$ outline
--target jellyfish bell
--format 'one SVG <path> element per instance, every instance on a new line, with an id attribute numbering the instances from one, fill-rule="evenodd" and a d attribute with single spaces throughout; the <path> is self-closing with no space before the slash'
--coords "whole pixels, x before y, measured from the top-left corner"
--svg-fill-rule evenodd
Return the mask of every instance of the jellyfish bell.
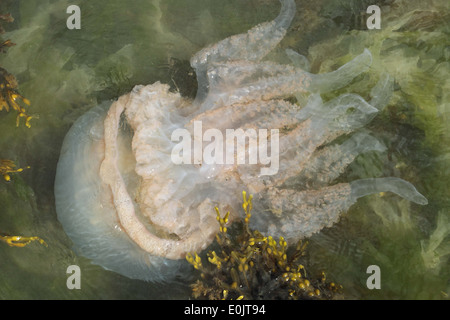
<path id="1" fill-rule="evenodd" d="M 186 274 L 188 268 L 183 261 L 173 260 L 151 255 L 140 249 L 126 234 L 122 229 L 113 204 L 111 191 L 101 180 L 99 176 L 100 167 L 104 157 L 103 122 L 111 103 L 104 103 L 87 112 L 76 121 L 67 134 L 64 140 L 58 165 L 55 183 L 55 200 L 58 219 L 73 242 L 77 253 L 90 259 L 96 264 L 133 279 L 140 279 L 150 281 L 163 281 L 176 278 L 179 274 Z M 138 179 L 133 169 L 135 160 L 132 156 L 129 132 L 122 132 L 119 139 L 119 145 L 122 157 L 118 161 L 130 194 L 136 194 Z"/>

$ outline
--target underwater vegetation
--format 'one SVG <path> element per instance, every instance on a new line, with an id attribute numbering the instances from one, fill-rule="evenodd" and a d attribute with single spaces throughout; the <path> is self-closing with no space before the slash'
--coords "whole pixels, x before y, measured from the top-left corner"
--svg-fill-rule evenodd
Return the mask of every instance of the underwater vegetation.
<path id="1" fill-rule="evenodd" d="M 2 20 L 6 22 L 13 22 L 14 20 L 14 18 L 10 15 L 12 14 L 0 14 L 0 20 Z M 2 42 L 1 46 L 0 48 L 2 49 L 9 46 L 14 45 L 11 41 L 11 40 L 8 39 L 8 40 Z M 4 34 L 5 32 L 5 31 L 1 22 L 0 25 L 0 34 Z"/>
<path id="2" fill-rule="evenodd" d="M 34 236 L 33 237 L 15 236 L 0 235 L 0 241 L 6 242 L 9 246 L 14 247 L 23 247 L 34 241 L 38 241 L 41 244 L 47 246 L 47 245 L 44 240 L 38 237 Z"/>
<path id="3" fill-rule="evenodd" d="M 30 122 L 32 117 L 27 115 L 24 107 L 20 106 L 17 101 L 20 100 L 27 105 L 30 104 L 29 100 L 20 95 L 17 91 L 18 84 L 14 76 L 6 71 L 6 70 L 0 67 L 0 111 L 5 110 L 9 113 L 10 108 L 18 112 L 16 120 L 16 125 L 18 128 L 20 117 L 26 117 L 25 125 L 29 128 L 31 127 Z M 9 182 L 11 179 L 10 174 L 15 173 L 22 172 L 23 168 L 16 168 L 16 164 L 10 160 L 0 159 L 0 174 L 3 176 L 4 180 Z M 9 39 L 0 43 L 0 52 L 5 53 L 5 48 L 15 45 Z M 10 14 L 4 15 L 0 14 L 0 19 L 9 22 L 15 21 Z M 0 22 L 0 34 L 5 32 Z"/>
<path id="4" fill-rule="evenodd" d="M 373 226 L 373 230 L 379 235 L 371 242 L 365 241 L 364 246 L 367 256 L 376 261 L 382 270 L 387 270 L 384 274 L 384 298 L 395 298 L 395 290 L 400 290 L 402 296 L 406 298 L 434 299 L 438 298 L 447 299 L 448 283 L 442 282 L 440 275 L 448 279 L 449 274 L 448 265 L 450 250 L 450 225 L 447 211 L 442 210 L 438 212 L 435 225 L 431 226 L 429 236 L 423 233 L 418 226 L 417 219 L 411 212 L 410 205 L 404 201 L 393 203 L 372 199 L 368 201 L 369 208 L 380 219 Z M 402 247 L 407 247 L 410 251 L 399 254 Z M 428 286 L 435 289 L 427 292 L 422 289 Z M 405 282 L 415 284 L 409 287 L 405 286 Z M 408 266 L 403 263 L 404 259 L 409 261 Z M 375 296 L 383 297 L 381 292 Z"/>
<path id="5" fill-rule="evenodd" d="M 328 264 L 319 257 L 326 254 L 334 263 L 334 271 L 347 275 L 360 271 L 354 265 L 368 265 L 377 260 L 386 277 L 385 286 L 379 291 L 371 290 L 370 297 L 393 298 L 397 297 L 448 299 L 450 283 L 438 279 L 448 279 L 450 272 L 448 248 L 450 241 L 448 233 L 448 222 L 450 203 L 450 128 L 449 124 L 450 108 L 450 84 L 448 76 L 450 72 L 449 48 L 450 42 L 450 13 L 447 1 L 405 1 L 398 0 L 387 3 L 379 1 L 382 12 L 382 29 L 369 33 L 363 24 L 353 23 L 346 18 L 356 12 L 358 16 L 365 13 L 364 3 L 356 1 L 346 1 L 344 7 L 331 0 L 316 19 L 331 19 L 348 31 L 336 36 L 326 38 L 309 45 L 308 52 L 314 71 L 326 72 L 332 69 L 337 60 L 347 61 L 347 52 L 358 52 L 363 48 L 368 48 L 373 54 L 373 66 L 359 82 L 352 84 L 345 89 L 362 93 L 369 91 L 364 83 L 376 83 L 377 75 L 387 70 L 394 78 L 394 89 L 388 105 L 368 127 L 386 145 L 387 153 L 378 159 L 372 160 L 363 155 L 350 165 L 346 173 L 347 178 L 379 176 L 387 172 L 404 177 L 415 184 L 419 181 L 429 201 L 427 208 L 420 210 L 402 201 L 395 201 L 385 194 L 360 201 L 361 206 L 350 211 L 345 220 L 360 226 L 366 232 L 351 228 L 344 239 L 337 240 L 339 236 L 328 230 L 310 240 L 310 246 L 317 263 L 325 268 Z M 353 295 L 359 296 L 364 294 L 364 289 L 354 289 Z M 346 289 L 352 291 L 342 277 L 340 280 Z M 435 244 L 427 246 L 427 250 L 421 246 L 431 243 Z M 380 169 L 379 163 L 383 163 L 384 169 Z"/>
<path id="6" fill-rule="evenodd" d="M 13 75 L 9 74 L 4 68 L 0 68 L 0 111 L 5 110 L 9 113 L 10 108 L 14 110 L 18 113 L 16 120 L 16 126 L 18 127 L 20 123 L 20 118 L 25 118 L 25 123 L 26 127 L 30 128 L 31 126 L 30 122 L 33 116 L 28 115 L 25 108 L 19 104 L 19 101 L 22 101 L 25 105 L 29 106 L 30 104 L 29 100 L 20 95 L 17 90 L 17 82 Z"/>
<path id="7" fill-rule="evenodd" d="M 4 180 L 8 182 L 11 181 L 11 177 L 10 174 L 13 173 L 19 173 L 23 171 L 25 169 L 21 168 L 17 168 L 15 163 L 14 162 L 10 160 L 0 159 L 0 174 L 3 176 Z M 27 169 L 31 168 L 28 165 Z"/>
<path id="8" fill-rule="evenodd" d="M 24 117 L 26 127 L 31 128 L 30 121 L 32 117 L 28 115 L 24 107 L 20 105 L 18 101 L 21 100 L 25 105 L 29 106 L 30 104 L 29 100 L 20 95 L 17 90 L 18 86 L 15 77 L 4 69 L 0 67 L 0 112 L 4 109 L 8 112 L 12 109 L 18 112 L 16 120 L 16 126 L 19 127 L 20 118 Z M 12 247 L 23 247 L 34 241 L 36 241 L 43 245 L 47 246 L 44 240 L 38 237 L 10 236 L 11 235 L 0 234 L 0 240 Z M 17 168 L 16 164 L 12 160 L 0 159 L 0 173 L 3 177 L 4 181 L 11 182 L 11 173 L 19 173 L 23 171 L 23 168 Z M 5 52 L 5 49 L 14 45 L 9 39 L 0 43 L 0 53 Z M 10 23 L 14 20 L 10 14 L 0 15 L 0 19 Z M 0 34 L 4 33 L 4 30 L 0 23 Z M 31 167 L 27 166 L 28 170 Z"/>
<path id="9" fill-rule="evenodd" d="M 31 126 L 30 121 L 32 118 L 32 116 L 28 115 L 26 110 L 23 105 L 30 106 L 30 101 L 21 95 L 20 95 L 17 89 L 18 85 L 17 81 L 13 75 L 9 73 L 4 69 L 0 67 L 0 111 L 5 110 L 9 113 L 10 108 L 14 110 L 18 113 L 16 120 L 16 126 L 18 127 L 20 122 L 20 118 L 25 118 L 25 124 L 29 129 Z M 5 49 L 14 45 L 9 39 L 0 43 L 0 53 L 5 51 Z M 13 18 L 9 15 L 0 15 L 0 19 L 4 20 L 8 22 L 12 22 Z M 0 27 L 0 34 L 4 33 L 3 27 Z M 22 100 L 22 105 L 18 102 Z"/>
<path id="10" fill-rule="evenodd" d="M 215 236 L 219 249 L 208 251 L 207 255 L 208 265 L 204 264 L 198 253 L 191 253 L 186 256 L 187 261 L 197 270 L 201 272 L 197 281 L 192 286 L 192 296 L 196 299 L 224 300 L 261 299 L 303 300 L 308 299 L 333 299 L 342 298 L 342 286 L 328 280 L 324 271 L 314 274 L 306 267 L 302 261 L 308 242 L 300 240 L 290 251 L 285 239 L 280 237 L 278 243 L 271 235 L 265 236 L 258 231 L 251 229 L 249 225 L 252 214 L 252 195 L 248 197 L 244 190 L 242 204 L 245 214 L 243 221 L 234 222 L 233 232 L 229 232 L 229 211 L 222 217 L 217 206 L 216 210 L 218 225 L 220 232 Z"/>
<path id="11" fill-rule="evenodd" d="M 25 105 L 30 105 L 29 100 L 20 95 L 17 90 L 18 85 L 15 77 L 4 69 L 0 67 L 0 111 L 5 110 L 9 113 L 10 108 L 18 112 L 16 120 L 16 126 L 19 126 L 19 121 L 21 117 L 25 117 L 25 125 L 29 128 L 31 127 L 30 122 L 32 117 L 27 115 L 25 108 L 19 105 L 18 100 L 21 100 Z M 10 160 L 0 159 L 0 173 L 3 177 L 5 181 L 11 181 L 10 173 L 15 173 L 22 172 L 23 168 L 16 168 L 16 164 Z M 5 49 L 14 45 L 9 39 L 0 43 L 0 52 L 6 53 Z M 0 13 L 0 19 L 10 23 L 14 20 L 10 14 L 2 15 Z M 5 32 L 0 23 L 0 34 Z"/>

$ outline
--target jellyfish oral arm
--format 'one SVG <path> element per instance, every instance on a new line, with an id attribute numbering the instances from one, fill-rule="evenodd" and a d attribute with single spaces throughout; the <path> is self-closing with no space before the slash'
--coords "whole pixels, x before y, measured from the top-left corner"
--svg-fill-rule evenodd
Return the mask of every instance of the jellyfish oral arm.
<path id="1" fill-rule="evenodd" d="M 125 230 L 129 237 L 144 250 L 152 254 L 160 256 L 167 256 L 173 258 L 180 258 L 179 254 L 175 256 L 171 256 L 172 249 L 175 244 L 173 241 L 161 239 L 150 233 L 140 221 L 136 215 L 132 200 L 129 195 L 124 181 L 119 171 L 117 163 L 118 155 L 117 139 L 120 117 L 124 110 L 126 102 L 127 96 L 123 96 L 117 102 L 113 103 L 104 121 L 105 139 L 105 156 L 100 169 L 100 176 L 105 184 L 111 188 L 115 208 L 121 225 Z"/>
<path id="2" fill-rule="evenodd" d="M 104 159 L 100 168 L 100 177 L 105 184 L 110 187 L 113 197 L 114 206 L 121 225 L 127 234 L 140 248 L 153 255 L 164 257 L 171 259 L 179 259 L 184 258 L 187 253 L 204 248 L 209 243 L 216 232 L 216 228 L 214 226 L 202 228 L 182 236 L 177 240 L 169 239 L 155 235 L 141 222 L 136 213 L 134 205 L 118 167 L 119 150 L 117 142 L 121 115 L 131 100 L 129 96 L 137 93 L 133 93 L 123 96 L 111 105 L 104 121 L 104 132 L 105 152 Z M 157 211 L 172 210 L 177 210 L 177 206 L 167 205 L 162 205 Z M 205 199 L 199 206 L 199 210 L 207 211 L 202 206 L 213 207 L 209 203 L 209 199 Z M 155 213 L 155 221 L 159 217 L 170 217 L 171 213 L 163 214 L 159 213 Z M 152 90 L 152 86 L 143 89 Z M 147 194 L 149 198 L 153 194 Z"/>

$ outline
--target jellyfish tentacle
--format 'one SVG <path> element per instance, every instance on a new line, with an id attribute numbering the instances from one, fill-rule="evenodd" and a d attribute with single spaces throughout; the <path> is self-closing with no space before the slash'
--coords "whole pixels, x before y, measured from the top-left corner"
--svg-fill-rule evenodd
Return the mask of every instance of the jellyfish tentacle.
<path id="1" fill-rule="evenodd" d="M 325 131 L 342 133 L 346 132 L 350 132 L 363 126 L 371 121 L 378 112 L 378 110 L 366 102 L 361 96 L 354 94 L 343 94 L 330 101 L 326 102 L 321 109 L 319 105 L 319 110 L 325 112 L 316 112 L 312 118 L 314 119 L 315 125 L 314 129 L 322 128 L 326 128 Z"/>
<path id="2" fill-rule="evenodd" d="M 295 4 L 294 0 L 280 0 L 282 5 L 280 13 L 276 19 L 270 22 L 262 23 L 254 27 L 245 33 L 231 36 L 199 51 L 191 59 L 191 65 L 196 71 L 198 83 L 198 90 L 196 100 L 198 102 L 203 100 L 207 95 L 209 88 L 209 84 L 207 76 L 207 72 L 210 66 L 214 63 L 243 60 L 248 61 L 259 61 L 275 48 L 284 37 L 291 22 L 295 14 Z"/>
<path id="3" fill-rule="evenodd" d="M 263 101 L 257 100 L 245 103 L 237 103 L 231 106 L 225 106 L 205 112 L 193 118 L 190 122 L 199 121 L 203 122 L 203 129 L 206 130 L 213 126 L 223 130 L 233 128 L 240 128 L 245 129 L 249 128 L 262 129 L 278 129 L 292 126 L 298 123 L 296 116 L 300 108 L 296 105 L 284 100 L 277 100 Z M 219 116 L 221 120 L 220 123 L 216 123 Z"/>
<path id="4" fill-rule="evenodd" d="M 324 106 L 324 109 L 328 109 L 327 112 L 314 114 L 308 119 L 302 122 L 293 130 L 286 135 L 280 138 L 280 150 L 279 148 L 280 157 L 283 161 L 291 163 L 288 167 L 292 167 L 293 160 L 297 163 L 293 167 L 297 167 L 301 170 L 314 151 L 320 146 L 334 139 L 336 136 L 346 132 L 350 132 L 361 127 L 371 120 L 372 116 L 377 110 L 369 105 L 360 97 L 356 95 L 342 95 Z M 287 174 L 292 175 L 293 171 Z M 351 108 L 352 112 L 348 112 Z M 312 135 L 312 132 L 317 133 Z"/>
<path id="5" fill-rule="evenodd" d="M 307 59 L 301 55 L 292 50 L 286 49 L 290 59 L 295 61 L 294 65 L 280 64 L 270 61 L 259 61 L 237 60 L 215 63 L 209 66 L 207 72 L 209 84 L 209 93 L 214 93 L 226 92 L 226 88 L 230 91 L 243 86 L 256 85 L 258 80 L 273 78 L 277 76 L 298 73 L 307 72 L 309 68 Z"/>
<path id="6" fill-rule="evenodd" d="M 252 216 L 252 226 L 263 233 L 270 234 L 275 237 L 282 235 L 287 239 L 293 241 L 297 241 L 302 238 L 310 236 L 319 231 L 324 227 L 330 227 L 339 220 L 340 214 L 348 210 L 350 206 L 354 204 L 356 200 L 352 198 L 350 184 L 343 183 L 315 190 L 299 191 L 287 189 L 272 188 L 254 196 L 254 213 Z"/>
<path id="7" fill-rule="evenodd" d="M 254 62 L 252 61 L 229 61 L 231 62 L 217 63 L 211 66 L 208 70 L 209 90 L 210 88 L 209 94 L 214 94 L 227 93 L 231 96 L 235 90 L 243 86 L 258 86 L 258 81 L 264 83 L 261 80 L 275 78 L 281 75 L 292 74 L 298 71 L 292 66 L 279 64 L 269 61 Z"/>
<path id="8" fill-rule="evenodd" d="M 372 63 L 372 56 L 369 50 L 365 49 L 362 54 L 359 55 L 349 62 L 342 66 L 338 69 L 334 71 L 328 73 L 318 74 L 311 74 L 311 81 L 310 90 L 313 92 L 320 92 L 322 93 L 331 91 L 336 90 L 343 87 L 349 83 L 358 75 L 367 71 Z"/>
<path id="9" fill-rule="evenodd" d="M 368 104 L 363 98 L 358 95 L 352 94 L 344 94 L 326 103 L 323 103 L 319 94 L 315 93 L 310 96 L 305 107 L 301 109 L 296 118 L 300 121 L 308 118 L 314 115 L 323 116 L 325 118 L 335 116 L 328 110 L 338 105 L 353 104 L 359 104 L 366 110 L 365 121 L 368 122 L 375 116 L 377 112 L 383 109 L 388 103 L 392 93 L 393 87 L 393 80 L 391 76 L 386 73 L 381 78 L 371 92 L 372 98 Z"/>
<path id="10" fill-rule="evenodd" d="M 385 178 L 376 178 L 362 179 L 354 181 L 350 183 L 351 189 L 351 194 L 353 199 L 357 199 L 364 196 L 377 193 L 384 192 L 391 192 L 396 194 L 408 200 L 416 203 L 421 205 L 425 205 L 429 202 L 423 195 L 419 193 L 415 187 L 410 183 L 402 179 L 395 177 L 387 177 Z"/>
<path id="11" fill-rule="evenodd" d="M 394 82 L 392 77 L 387 73 L 383 73 L 381 77 L 377 84 L 373 87 L 370 94 L 372 98 L 369 103 L 371 105 L 381 111 L 388 103 L 392 95 Z"/>
<path id="12" fill-rule="evenodd" d="M 267 185 L 274 185 L 278 186 L 285 182 L 288 178 L 299 174 L 303 169 L 316 149 L 320 146 L 331 141 L 338 136 L 346 132 L 350 132 L 361 127 L 371 120 L 373 116 L 378 110 L 369 105 L 364 99 L 357 95 L 351 94 L 345 94 L 323 105 L 321 99 L 317 99 L 313 96 L 312 102 L 319 104 L 316 106 L 306 106 L 307 112 L 300 111 L 298 115 L 299 124 L 295 128 L 279 138 L 278 150 L 274 150 L 279 154 L 279 169 L 277 175 L 271 175 L 261 176 L 254 172 L 260 168 L 238 167 L 241 178 L 253 193 L 259 192 L 266 188 Z M 310 119 L 302 120 L 310 115 Z M 318 112 L 318 110 L 324 110 L 324 112 Z"/>
<path id="13" fill-rule="evenodd" d="M 308 72 L 310 71 L 310 63 L 308 59 L 303 55 L 291 49 L 286 49 L 285 52 L 287 56 L 294 66 Z"/>
<path id="14" fill-rule="evenodd" d="M 279 65 L 272 63 L 262 63 L 258 66 L 227 69 L 231 65 L 222 66 L 222 70 L 214 69 L 209 73 L 211 87 L 207 97 L 201 105 L 201 111 L 217 108 L 218 106 L 229 105 L 251 100 L 259 100 L 268 101 L 273 99 L 284 98 L 290 96 L 300 91 L 307 93 L 310 81 L 310 74 L 300 69 L 296 69 L 292 67 Z M 222 81 L 224 73 L 227 73 L 226 77 L 227 81 Z"/>
<path id="15" fill-rule="evenodd" d="M 286 30 L 290 25 L 295 15 L 296 7 L 295 1 L 293 0 L 280 0 L 282 6 L 280 12 L 280 14 L 276 17 L 274 21 L 276 25 L 277 29 L 282 29 Z"/>
<path id="16" fill-rule="evenodd" d="M 213 63 L 242 60 L 249 61 L 258 61 L 265 57 L 269 52 L 273 50 L 284 37 L 289 26 L 295 14 L 295 4 L 294 0 L 280 0 L 282 6 L 279 14 L 277 18 L 270 22 L 264 22 L 252 28 L 245 33 L 231 36 L 201 50 L 194 55 L 191 60 L 191 64 L 192 68 L 206 71 L 205 67 Z"/>
<path id="17" fill-rule="evenodd" d="M 382 152 L 387 149 L 379 140 L 364 132 L 357 132 L 343 143 L 335 145 L 328 146 L 321 150 L 315 152 L 306 164 L 306 166 L 300 174 L 290 179 L 291 181 L 286 181 L 286 186 L 294 186 L 301 189 L 310 188 L 316 189 L 326 186 L 342 174 L 347 166 L 354 161 L 357 156 L 366 152 L 373 151 Z"/>
<path id="18" fill-rule="evenodd" d="M 201 105 L 200 111 L 209 110 L 218 106 L 229 105 L 247 100 L 264 100 L 264 101 L 296 95 L 303 92 L 325 92 L 335 90 L 344 86 L 361 73 L 367 70 L 371 63 L 372 56 L 370 52 L 366 49 L 363 53 L 352 60 L 335 71 L 323 74 L 312 74 L 301 69 L 290 66 L 277 65 L 273 63 L 245 64 L 223 64 L 219 67 L 213 67 L 208 72 L 210 87 L 210 91 L 207 97 Z M 224 79 L 239 79 L 237 80 L 222 80 Z"/>
<path id="19" fill-rule="evenodd" d="M 299 191 L 290 189 L 271 188 L 255 195 L 254 213 L 252 226 L 264 233 L 275 236 L 282 235 L 287 239 L 296 241 L 301 238 L 310 236 L 325 227 L 329 227 L 338 221 L 341 213 L 346 211 L 361 197 L 371 194 L 386 191 L 393 192 L 410 201 L 423 205 L 428 203 L 427 199 L 417 191 L 413 185 L 406 181 L 399 178 L 390 177 L 386 178 L 363 179 L 354 181 L 350 183 L 343 183 L 314 190 Z"/>

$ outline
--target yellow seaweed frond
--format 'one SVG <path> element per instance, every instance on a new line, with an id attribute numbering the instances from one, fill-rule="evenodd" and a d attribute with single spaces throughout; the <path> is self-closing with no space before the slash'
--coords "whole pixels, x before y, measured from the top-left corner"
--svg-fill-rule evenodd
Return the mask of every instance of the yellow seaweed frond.
<path id="1" fill-rule="evenodd" d="M 9 246 L 14 247 L 24 247 L 34 241 L 38 242 L 46 247 L 48 247 L 47 243 L 42 239 L 38 237 L 34 236 L 33 237 L 13 236 L 6 236 L 0 235 L 0 240 L 6 242 Z"/>
<path id="2" fill-rule="evenodd" d="M 223 259 L 222 259 L 217 255 L 215 251 L 213 251 L 208 253 L 208 261 L 212 264 L 217 265 L 215 266 L 220 270 L 222 265 Z"/>
<path id="3" fill-rule="evenodd" d="M 16 120 L 16 126 L 18 127 L 20 123 L 20 118 L 25 118 L 25 123 L 26 127 L 30 128 L 31 126 L 30 121 L 33 117 L 28 114 L 25 107 L 30 106 L 30 101 L 17 92 L 17 88 L 18 86 L 17 81 L 14 76 L 10 74 L 4 69 L 0 67 L 0 111 L 5 110 L 8 112 L 12 109 L 18 113 Z"/>
<path id="4" fill-rule="evenodd" d="M 215 206 L 216 216 L 217 214 L 216 218 L 219 223 L 219 229 L 221 233 L 225 233 L 227 232 L 227 228 L 226 225 L 228 225 L 230 212 L 227 212 L 223 218 L 221 216 L 219 209 L 216 207 Z"/>
<path id="5" fill-rule="evenodd" d="M 10 160 L 0 159 L 0 174 L 3 176 L 4 180 L 8 182 L 12 180 L 10 174 L 13 173 L 19 173 L 23 171 L 24 169 L 28 169 L 31 167 L 27 166 L 26 168 L 17 168 L 14 162 Z"/>
<path id="6" fill-rule="evenodd" d="M 188 253 L 186 256 L 186 260 L 192 265 L 193 265 L 195 269 L 200 270 L 202 269 L 202 263 L 201 259 L 196 252 L 195 254 L 194 252 L 194 256 L 192 253 Z"/>
<path id="7" fill-rule="evenodd" d="M 30 106 L 30 101 L 18 93 L 17 89 L 18 85 L 15 77 L 4 69 L 0 67 L 0 112 L 4 109 L 8 112 L 12 109 L 18 112 L 16 120 L 16 126 L 19 127 L 20 118 L 25 118 L 25 124 L 29 129 L 31 126 L 30 121 L 33 117 L 27 114 L 24 105 Z M 36 241 L 47 247 L 47 243 L 42 239 L 36 236 L 29 237 L 19 236 L 0 235 L 0 240 L 12 247 L 24 247 L 32 242 Z M 11 177 L 10 174 L 23 172 L 24 168 L 17 168 L 16 164 L 11 160 L 0 159 L 0 173 L 7 182 L 11 181 Z M 4 49 L 16 45 L 9 40 L 9 39 L 0 43 L 0 52 L 4 52 Z M 13 17 L 9 14 L 0 14 L 0 20 L 8 22 L 14 21 Z M 5 32 L 0 23 L 0 34 Z M 22 105 L 19 104 L 20 100 Z M 30 168 L 28 165 L 27 169 Z"/>
<path id="8" fill-rule="evenodd" d="M 251 215 L 253 197 L 244 191 L 242 207 L 245 214 L 243 221 L 232 226 L 238 228 L 228 233 L 225 226 L 228 222 L 229 212 L 223 217 L 215 206 L 216 218 L 219 224 L 219 231 L 216 237 L 219 250 L 211 251 L 207 253 L 209 265 L 202 265 L 200 257 L 196 254 L 188 254 L 185 259 L 197 269 L 201 271 L 201 280 L 197 280 L 192 286 L 193 298 L 224 299 L 231 300 L 268 298 L 273 299 L 331 299 L 341 294 L 342 286 L 327 281 L 325 273 L 321 272 L 318 276 L 311 276 L 311 272 L 306 272 L 306 262 L 302 261 L 307 245 L 307 241 L 299 241 L 293 249 L 288 251 L 288 243 L 284 237 L 279 237 L 278 241 L 269 235 L 265 236 L 258 231 L 250 228 L 249 222 Z"/>
<path id="9" fill-rule="evenodd" d="M 9 40 L 3 41 L 0 45 L 0 52 L 5 52 L 5 48 L 11 47 L 15 45 L 16 44 L 12 42 L 12 41 L 8 39 Z"/>

